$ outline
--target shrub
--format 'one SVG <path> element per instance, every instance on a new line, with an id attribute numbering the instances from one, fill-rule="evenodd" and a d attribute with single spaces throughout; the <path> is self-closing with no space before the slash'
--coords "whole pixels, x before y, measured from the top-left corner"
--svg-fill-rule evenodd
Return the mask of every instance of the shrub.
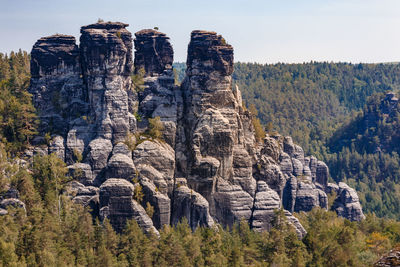
<path id="1" fill-rule="evenodd" d="M 149 127 L 148 132 L 150 136 L 151 137 L 155 139 L 161 139 L 163 134 L 164 127 L 161 121 L 159 116 L 156 116 L 158 117 L 148 119 L 149 123 Z"/>
<path id="2" fill-rule="evenodd" d="M 140 68 L 135 74 L 131 75 L 132 85 L 133 88 L 131 88 L 137 92 L 142 92 L 144 89 L 144 79 L 145 73 L 146 73 L 144 68 Z"/>
<path id="3" fill-rule="evenodd" d="M 75 157 L 76 162 L 80 163 L 81 162 L 83 158 L 82 154 L 78 149 L 74 148 L 73 151 L 74 159 Z"/>
<path id="4" fill-rule="evenodd" d="M 154 214 L 154 207 L 148 202 L 146 202 L 146 212 L 150 218 L 152 218 Z"/>

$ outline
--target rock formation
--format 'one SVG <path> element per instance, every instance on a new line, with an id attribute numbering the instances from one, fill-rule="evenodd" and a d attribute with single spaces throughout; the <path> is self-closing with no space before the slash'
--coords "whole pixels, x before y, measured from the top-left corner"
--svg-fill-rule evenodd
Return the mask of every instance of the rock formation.
<path id="1" fill-rule="evenodd" d="M 400 266 L 400 247 L 398 246 L 397 246 L 391 250 L 386 254 L 381 257 L 373 266 L 376 267 L 389 267 Z"/>
<path id="2" fill-rule="evenodd" d="M 167 35 L 154 30 L 143 30 L 136 33 L 134 64 L 132 58 L 132 36 L 123 23 L 102 22 L 82 27 L 79 48 L 73 37 L 58 35 L 42 38 L 34 46 L 32 52 L 32 76 L 30 90 L 42 121 L 41 133 L 52 132 L 52 139 L 46 153 L 55 153 L 68 164 L 69 173 L 76 181 L 70 185 L 74 202 L 91 206 L 95 217 L 108 218 L 117 231 L 122 231 L 127 219 L 135 219 L 144 232 L 158 234 L 157 229 L 166 224 L 175 224 L 185 217 L 193 229 L 199 226 L 212 227 L 216 222 L 228 227 L 241 220 L 247 220 L 254 230 L 269 230 L 277 209 L 285 208 L 285 215 L 301 237 L 305 235 L 305 230 L 291 212 L 308 211 L 315 207 L 328 208 L 328 193 L 334 190 L 337 195 L 333 208 L 341 215 L 352 220 L 362 220 L 363 214 L 355 191 L 345 184 L 333 185 L 328 183 L 329 171 L 327 165 L 313 157 L 305 157 L 303 149 L 294 143 L 290 137 L 266 136 L 262 143 L 256 141 L 250 113 L 242 105 L 241 93 L 238 88 L 232 89 L 233 49 L 222 36 L 206 31 L 193 31 L 188 49 L 186 77 L 181 86 L 175 85 L 172 68 L 173 50 Z M 156 119 L 163 126 L 162 139 L 150 135 Z M 133 84 L 131 77 L 133 73 L 142 80 L 143 84 Z M 144 209 L 153 206 L 154 213 L 149 216 Z M 133 199 L 136 191 L 142 192 L 144 197 Z"/>
<path id="3" fill-rule="evenodd" d="M 135 37 L 136 37 L 134 41 L 136 50 L 135 53 L 134 63 L 135 67 L 135 72 L 137 72 L 141 69 L 144 69 L 146 76 L 155 76 L 163 73 L 167 69 L 172 69 L 173 57 L 173 49 L 169 41 L 169 38 L 163 33 L 150 29 L 146 29 L 135 33 Z"/>

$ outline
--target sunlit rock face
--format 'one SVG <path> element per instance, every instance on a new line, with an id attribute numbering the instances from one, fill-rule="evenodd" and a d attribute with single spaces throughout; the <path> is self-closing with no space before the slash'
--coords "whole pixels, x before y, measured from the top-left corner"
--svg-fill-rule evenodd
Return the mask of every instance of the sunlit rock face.
<path id="1" fill-rule="evenodd" d="M 140 69 L 144 69 L 146 76 L 155 76 L 163 73 L 167 69 L 172 69 L 173 57 L 173 50 L 172 46 L 169 41 L 169 37 L 165 34 L 155 30 L 150 29 L 146 29 L 135 33 L 135 38 L 134 42 L 135 46 L 135 57 L 134 61 L 135 69 L 136 74 Z"/>
<path id="2" fill-rule="evenodd" d="M 228 226 L 245 219 L 257 231 L 269 230 L 278 209 L 286 209 L 283 213 L 301 238 L 306 232 L 291 212 L 308 211 L 315 207 L 328 208 L 328 194 L 334 192 L 337 196 L 332 207 L 338 214 L 351 220 L 361 220 L 364 216 L 355 191 L 342 182 L 338 185 L 328 183 L 329 171 L 325 163 L 312 156 L 305 156 L 302 148 L 294 143 L 290 137 L 267 136 L 261 141 L 256 141 L 251 114 L 243 106 L 239 87 L 232 88 L 233 48 L 222 36 L 210 31 L 192 31 L 188 50 L 186 77 L 181 85 L 175 85 L 172 67 L 173 50 L 168 37 L 163 33 L 153 30 L 143 30 L 135 33 L 135 59 L 133 60 L 132 34 L 127 30 L 127 24 L 116 22 L 101 22 L 81 27 L 80 46 L 76 45 L 74 37 L 59 35 L 42 38 L 34 45 L 32 52 L 32 76 L 30 90 L 42 121 L 40 134 L 50 132 L 51 136 L 46 153 L 54 153 L 67 163 L 70 176 L 76 180 L 70 185 L 74 202 L 93 208 L 92 215 L 107 218 L 118 232 L 122 231 L 127 220 L 135 219 L 146 233 L 155 233 L 164 225 L 175 224 L 186 218 L 192 230 L 199 226 L 211 227 L 217 223 Z M 150 121 L 156 117 L 163 129 L 160 139 L 149 135 Z"/>
<path id="3" fill-rule="evenodd" d="M 49 132 L 61 134 L 65 134 L 68 129 L 68 123 L 75 118 L 86 112 L 87 107 L 83 90 L 83 83 L 81 76 L 79 49 L 73 36 L 61 35 L 57 34 L 39 39 L 34 45 L 31 52 L 31 82 L 29 91 L 33 96 L 34 104 L 39 113 L 41 121 L 41 133 Z"/>

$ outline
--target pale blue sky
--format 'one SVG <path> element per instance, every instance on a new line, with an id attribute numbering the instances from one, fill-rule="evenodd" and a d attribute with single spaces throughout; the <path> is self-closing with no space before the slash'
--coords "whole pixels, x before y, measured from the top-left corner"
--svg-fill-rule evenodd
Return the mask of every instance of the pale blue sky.
<path id="1" fill-rule="evenodd" d="M 50 0 L 0 0 L 0 52 L 8 52 L 20 48 L 30 51 L 33 44 L 38 38 L 56 33 L 71 34 L 79 38 L 80 26 L 96 22 L 99 17 L 105 20 L 126 22 L 130 24 L 129 30 L 133 33 L 141 29 L 157 26 L 170 37 L 175 51 L 175 61 L 185 61 L 190 32 L 195 29 L 213 30 L 224 36 L 226 40 L 235 47 L 235 61 L 264 63 L 321 61 L 348 62 L 385 62 L 400 61 L 400 0 L 253 0 L 140 0 L 66 0 L 62 1 Z"/>

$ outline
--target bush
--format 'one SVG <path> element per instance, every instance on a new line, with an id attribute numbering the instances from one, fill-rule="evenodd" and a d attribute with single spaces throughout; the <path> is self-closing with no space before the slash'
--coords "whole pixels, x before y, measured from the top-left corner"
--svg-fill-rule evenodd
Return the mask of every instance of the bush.
<path id="1" fill-rule="evenodd" d="M 159 116 L 156 116 L 158 117 L 148 119 L 149 123 L 149 127 L 148 132 L 150 136 L 151 137 L 155 139 L 162 139 L 162 138 L 164 127 L 161 121 Z"/>

